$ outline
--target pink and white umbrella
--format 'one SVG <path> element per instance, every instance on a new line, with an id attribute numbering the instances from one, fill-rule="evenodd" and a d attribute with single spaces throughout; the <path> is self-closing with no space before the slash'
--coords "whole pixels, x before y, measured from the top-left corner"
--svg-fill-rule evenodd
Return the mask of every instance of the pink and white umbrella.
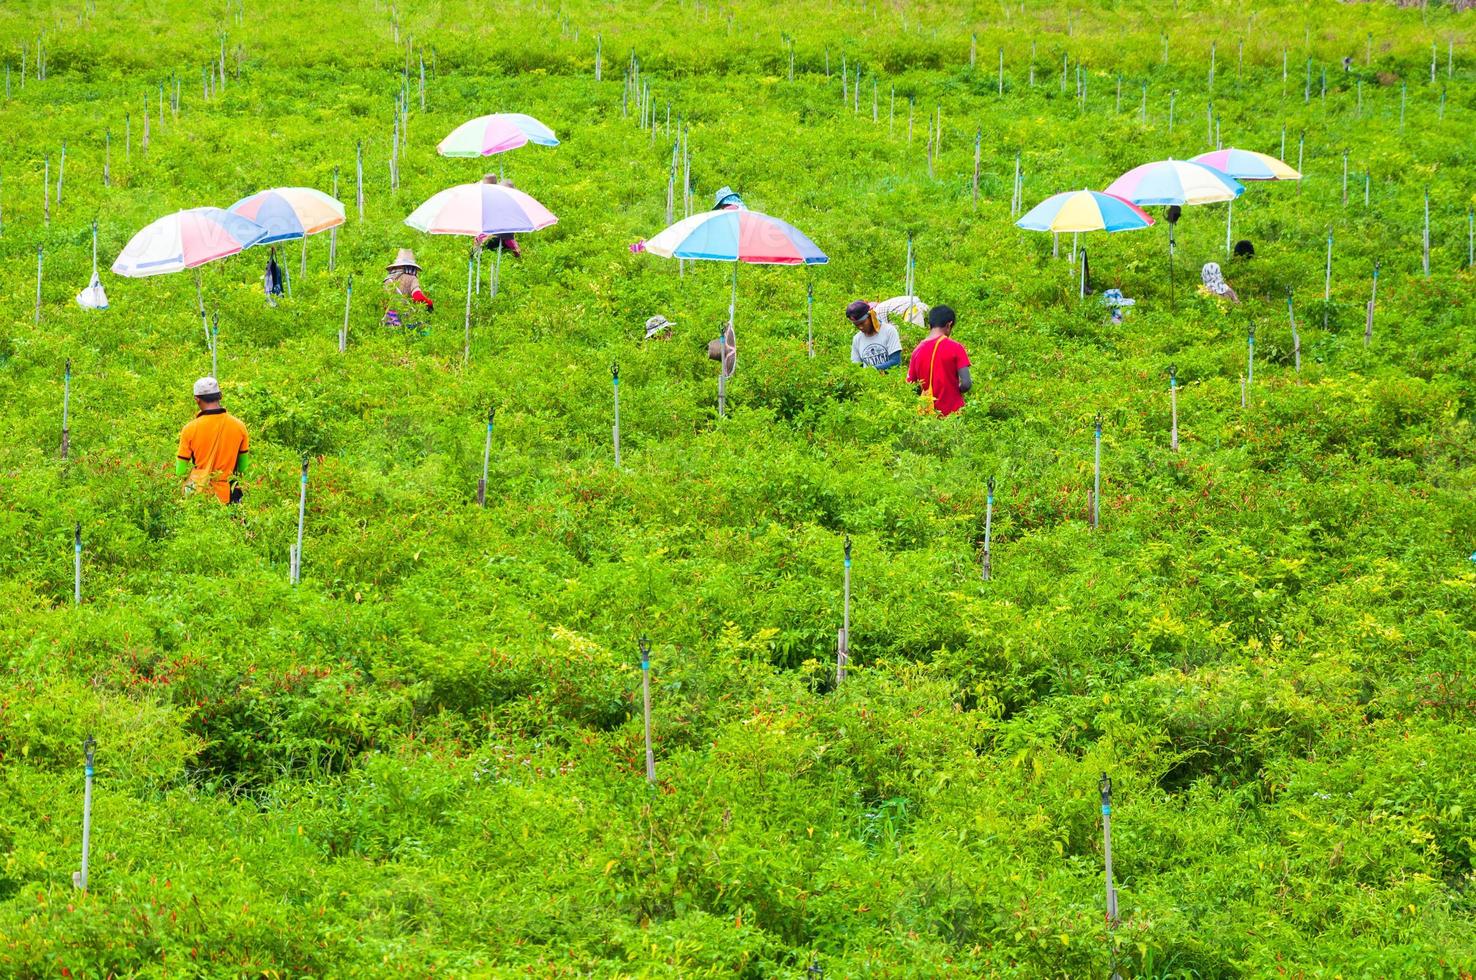
<path id="1" fill-rule="evenodd" d="M 488 156 L 517 148 L 530 143 L 550 147 L 559 145 L 559 141 L 549 127 L 529 115 L 518 113 L 500 113 L 479 117 L 462 124 L 438 144 L 437 150 L 440 155 L 448 157 L 477 157 Z"/>
<path id="2" fill-rule="evenodd" d="M 268 231 L 254 221 L 220 208 L 202 207 L 180 211 L 157 220 L 133 236 L 113 264 L 112 271 L 121 276 L 139 278 L 196 268 L 209 262 L 235 254 L 267 237 Z"/>
<path id="3" fill-rule="evenodd" d="M 426 233 L 478 236 L 527 232 L 543 229 L 557 223 L 557 217 L 528 194 L 506 185 L 481 182 L 456 186 L 442 191 L 426 201 L 404 220 L 406 225 Z"/>

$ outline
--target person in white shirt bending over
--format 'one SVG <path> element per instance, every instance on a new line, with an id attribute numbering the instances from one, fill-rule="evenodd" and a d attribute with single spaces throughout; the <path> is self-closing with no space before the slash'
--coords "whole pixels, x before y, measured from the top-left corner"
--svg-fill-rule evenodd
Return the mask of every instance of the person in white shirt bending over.
<path id="1" fill-rule="evenodd" d="M 851 363 L 868 366 L 883 371 L 900 365 L 902 352 L 901 340 L 896 327 L 889 322 L 879 321 L 873 306 L 865 301 L 857 300 L 846 306 L 846 316 L 858 331 L 853 338 L 851 350 Z"/>

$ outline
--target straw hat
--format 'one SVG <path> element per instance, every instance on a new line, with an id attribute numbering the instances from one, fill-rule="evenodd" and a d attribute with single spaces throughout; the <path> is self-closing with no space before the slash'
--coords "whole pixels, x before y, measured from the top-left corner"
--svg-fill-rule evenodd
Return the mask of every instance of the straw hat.
<path id="1" fill-rule="evenodd" d="M 661 315 L 656 315 L 651 317 L 646 321 L 645 328 L 645 338 L 650 339 L 661 332 L 670 330 L 676 325 Z"/>
<path id="2" fill-rule="evenodd" d="M 406 267 L 421 271 L 421 267 L 416 260 L 412 249 L 400 249 L 394 261 L 385 267 L 389 271 Z"/>

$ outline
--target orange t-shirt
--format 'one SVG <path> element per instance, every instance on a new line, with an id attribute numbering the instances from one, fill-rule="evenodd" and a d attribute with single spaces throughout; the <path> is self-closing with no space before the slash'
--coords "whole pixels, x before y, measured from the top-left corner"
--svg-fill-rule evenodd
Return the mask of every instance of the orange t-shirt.
<path id="1" fill-rule="evenodd" d="M 225 504 L 230 500 L 230 483 L 236 471 L 239 456 L 248 451 L 248 435 L 244 424 L 221 407 L 200 411 L 181 431 L 178 453 L 178 458 L 193 463 L 193 468 L 189 475 L 189 482 L 199 489 L 209 482 L 218 498 Z"/>

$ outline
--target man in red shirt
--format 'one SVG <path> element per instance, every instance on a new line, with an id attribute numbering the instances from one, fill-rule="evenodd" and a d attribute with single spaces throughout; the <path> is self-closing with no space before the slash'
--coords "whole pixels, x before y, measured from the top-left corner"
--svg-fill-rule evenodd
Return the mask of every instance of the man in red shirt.
<path id="1" fill-rule="evenodd" d="M 964 406 L 963 394 L 969 391 L 972 383 L 969 368 L 971 363 L 964 346 L 950 337 L 955 324 L 955 312 L 946 305 L 932 307 L 928 314 L 929 333 L 914 351 L 909 363 L 908 380 L 916 386 L 931 410 L 944 417 L 958 411 Z"/>

